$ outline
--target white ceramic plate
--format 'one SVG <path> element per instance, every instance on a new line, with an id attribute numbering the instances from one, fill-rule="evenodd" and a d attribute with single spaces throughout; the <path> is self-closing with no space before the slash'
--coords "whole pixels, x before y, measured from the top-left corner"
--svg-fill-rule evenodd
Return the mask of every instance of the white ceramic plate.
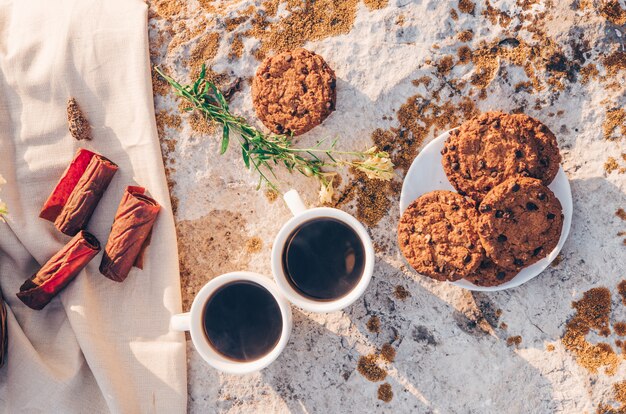
<path id="1" fill-rule="evenodd" d="M 448 180 L 443 168 L 441 151 L 452 130 L 442 134 L 427 145 L 414 160 L 404 180 L 400 200 L 400 215 L 417 197 L 434 190 L 445 190 L 456 191 Z M 564 220 L 562 231 L 558 244 L 548 256 L 532 265 L 524 268 L 511 280 L 498 286 L 490 287 L 477 286 L 463 279 L 451 283 L 469 290 L 482 291 L 498 291 L 516 287 L 526 282 L 540 274 L 557 256 L 566 241 L 571 225 L 573 208 L 571 190 L 567 177 L 561 167 L 553 181 L 549 186 L 559 200 L 563 208 Z"/>

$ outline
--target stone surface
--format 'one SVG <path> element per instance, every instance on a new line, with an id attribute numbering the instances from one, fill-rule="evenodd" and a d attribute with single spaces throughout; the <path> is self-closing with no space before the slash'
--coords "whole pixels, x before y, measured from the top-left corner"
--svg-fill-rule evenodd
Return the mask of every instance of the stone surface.
<path id="1" fill-rule="evenodd" d="M 314 144 L 318 139 L 339 137 L 340 149 L 365 150 L 375 141 L 394 153 L 399 183 L 407 166 L 424 143 L 476 113 L 491 110 L 524 112 L 541 120 L 556 134 L 574 196 L 574 221 L 559 262 L 520 288 L 482 295 L 422 277 L 406 268 L 394 243 L 398 213 L 397 185 L 374 186 L 345 170 L 338 187 L 339 207 L 365 220 L 377 247 L 377 266 L 372 282 L 363 298 L 344 311 L 321 316 L 294 309 L 294 329 L 286 350 L 273 365 L 259 373 L 245 376 L 223 375 L 205 365 L 189 342 L 189 412 L 333 412 L 548 413 L 596 412 L 600 404 L 618 409 L 612 386 L 626 376 L 624 356 L 613 341 L 620 338 L 613 331 L 606 339 L 591 331 L 585 338 L 591 343 L 608 342 L 620 360 L 612 376 L 601 369 L 594 373 L 580 364 L 562 341 L 566 323 L 575 314 L 571 304 L 591 288 L 605 286 L 613 293 L 611 324 L 626 320 L 626 307 L 620 302 L 616 284 L 626 276 L 625 221 L 614 213 L 626 205 L 626 118 L 622 109 L 626 101 L 625 4 L 621 1 L 576 0 L 440 1 L 432 0 L 348 1 L 271 1 L 150 0 L 151 60 L 182 81 L 190 81 L 205 61 L 221 88 L 235 85 L 230 108 L 261 127 L 253 112 L 249 81 L 263 56 L 301 45 L 322 55 L 337 74 L 337 108 L 323 124 L 297 139 L 297 146 Z M 196 116 L 183 115 L 173 94 L 155 78 L 155 106 L 165 163 L 176 208 L 185 307 L 205 282 L 222 273 L 238 269 L 255 271 L 270 276 L 270 254 L 273 237 L 290 213 L 279 199 L 256 189 L 257 177 L 245 169 L 235 147 L 219 157 L 219 135 Z M 397 351 L 392 363 L 378 357 L 377 362 L 388 374 L 382 382 L 370 382 L 357 371 L 358 358 L 379 352 L 387 342 Z M 305 177 L 280 173 L 281 189 L 298 188 L 308 205 L 316 205 L 319 186 Z M 390 383 L 393 398 L 388 402 L 377 399 L 380 384 Z M 379 332 L 370 332 L 366 326 L 372 315 L 380 318 Z M 377 200 L 378 210 L 371 210 L 367 200 Z"/>

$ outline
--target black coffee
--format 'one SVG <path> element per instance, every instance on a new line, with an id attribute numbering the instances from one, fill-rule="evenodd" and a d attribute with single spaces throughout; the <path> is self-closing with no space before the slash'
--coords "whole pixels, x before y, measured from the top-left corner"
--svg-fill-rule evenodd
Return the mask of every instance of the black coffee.
<path id="1" fill-rule="evenodd" d="M 279 341 L 283 326 L 281 312 L 278 304 L 270 292 L 257 283 L 246 281 L 236 281 L 225 285 L 214 292 L 205 305 L 203 318 L 206 337 L 214 349 L 224 356 L 237 361 L 249 361 L 259 359 L 271 351 Z"/>
<path id="2" fill-rule="evenodd" d="M 365 262 L 365 248 L 357 233 L 349 226 L 341 221 L 331 218 L 318 218 L 306 222 L 297 227 L 288 238 L 283 251 L 282 259 L 283 269 L 292 287 L 307 297 L 316 300 L 335 300 L 349 293 L 358 283 L 363 273 Z"/>

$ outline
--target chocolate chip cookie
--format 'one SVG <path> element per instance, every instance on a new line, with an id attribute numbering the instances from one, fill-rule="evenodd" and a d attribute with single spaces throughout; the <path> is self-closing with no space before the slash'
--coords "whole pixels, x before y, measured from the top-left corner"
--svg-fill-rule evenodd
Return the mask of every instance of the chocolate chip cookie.
<path id="1" fill-rule="evenodd" d="M 273 133 L 300 135 L 318 125 L 335 109 L 336 97 L 336 79 L 335 74 L 321 56 L 302 48 L 284 52 L 264 60 L 258 69 L 252 85 L 252 94 L 254 107 L 259 118 Z"/>
<path id="2" fill-rule="evenodd" d="M 507 114 L 500 112 L 487 112 L 462 124 L 458 130 L 452 131 L 444 146 L 442 161 L 443 167 L 450 182 L 462 195 L 468 195 L 478 202 L 493 188 L 510 177 L 530 177 L 539 179 L 546 185 L 552 182 L 559 168 L 561 158 L 554 134 L 542 123 L 524 114 Z"/>
<path id="3" fill-rule="evenodd" d="M 477 286 L 490 287 L 500 285 L 509 281 L 515 277 L 519 272 L 504 269 L 495 264 L 491 259 L 485 257 L 475 271 L 464 279 L 467 280 Z"/>
<path id="4" fill-rule="evenodd" d="M 486 195 L 479 207 L 478 231 L 480 239 L 488 257 L 496 264 L 505 269 L 512 270 L 518 270 L 534 263 L 547 256 L 557 245 L 560 237 L 563 224 L 563 216 L 561 204 L 552 191 L 536 179 L 519 177 L 509 179 L 497 186 Z"/>
<path id="5" fill-rule="evenodd" d="M 479 265 L 484 256 L 483 251 L 475 227 L 478 214 L 473 204 L 469 202 L 461 195 L 448 191 L 434 191 L 423 195 L 413 202 L 406 210 L 400 220 L 398 228 L 398 240 L 400 248 L 408 262 L 417 272 L 440 281 L 454 281 L 465 277 L 473 272 Z"/>

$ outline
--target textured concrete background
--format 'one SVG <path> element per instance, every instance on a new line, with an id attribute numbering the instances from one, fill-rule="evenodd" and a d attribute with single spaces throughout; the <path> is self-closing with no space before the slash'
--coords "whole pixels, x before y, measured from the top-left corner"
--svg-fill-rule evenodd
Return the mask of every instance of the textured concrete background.
<path id="1" fill-rule="evenodd" d="M 341 149 L 366 149 L 375 140 L 385 143 L 401 167 L 440 131 L 454 127 L 470 115 L 491 109 L 524 112 L 545 122 L 557 135 L 574 198 L 574 221 L 560 260 L 531 282 L 512 290 L 489 294 L 476 294 L 419 276 L 405 267 L 394 244 L 399 195 L 397 189 L 405 170 L 399 167 L 397 184 L 373 187 L 344 171 L 338 191 L 339 207 L 365 220 L 377 248 L 377 267 L 366 296 L 344 311 L 320 316 L 294 309 L 295 324 L 289 346 L 275 363 L 257 375 L 225 376 L 206 366 L 189 343 L 189 412 L 339 412 L 540 413 L 607 412 L 621 405 L 614 386 L 626 377 L 626 364 L 614 329 L 606 338 L 593 331 L 586 336 L 588 343 L 606 342 L 616 357 L 614 375 L 582 365 L 561 340 L 574 311 L 571 304 L 591 288 L 603 286 L 612 292 L 611 324 L 626 320 L 626 310 L 617 293 L 617 283 L 626 277 L 626 222 L 615 213 L 626 206 L 626 117 L 622 109 L 626 101 L 625 6 L 623 0 L 609 2 L 588 0 L 446 1 L 427 0 L 269 1 L 152 0 L 149 8 L 152 60 L 182 81 L 188 81 L 204 61 L 223 88 L 240 78 L 241 90 L 233 95 L 230 108 L 260 127 L 252 106 L 249 81 L 263 55 L 300 44 L 322 55 L 335 70 L 338 78 L 338 109 L 320 126 L 298 139 L 297 145 L 308 145 L 326 137 L 338 137 Z M 244 169 L 237 150 L 218 156 L 218 134 L 196 117 L 181 114 L 176 98 L 159 82 L 155 80 L 155 105 L 165 161 L 175 203 L 185 307 L 202 284 L 219 274 L 240 269 L 270 275 L 271 240 L 290 213 L 281 201 L 256 188 L 256 176 Z M 397 351 L 393 363 L 378 357 L 377 365 L 388 373 L 384 381 L 370 382 L 356 370 L 359 357 L 380 352 L 385 343 Z M 299 176 L 281 175 L 282 189 L 297 188 L 310 205 L 317 204 L 317 184 Z M 394 395 L 389 403 L 378 399 L 378 386 L 388 382 Z M 400 285 L 410 293 L 406 299 L 395 293 Z"/>

